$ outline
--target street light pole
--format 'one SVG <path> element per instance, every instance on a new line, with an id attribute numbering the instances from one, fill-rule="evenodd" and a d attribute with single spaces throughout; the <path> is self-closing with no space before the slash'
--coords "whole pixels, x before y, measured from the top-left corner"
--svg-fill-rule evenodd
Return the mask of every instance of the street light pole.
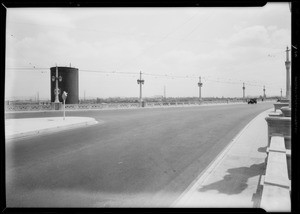
<path id="1" fill-rule="evenodd" d="M 55 80 L 55 101 L 53 102 L 58 103 L 59 103 L 59 98 L 58 94 L 59 96 L 58 81 L 62 82 L 60 81 L 62 81 L 62 77 L 60 76 L 58 76 L 58 68 L 56 64 L 56 75 L 54 76 L 52 76 L 52 81 L 54 82 Z"/>
<path id="2" fill-rule="evenodd" d="M 201 84 L 201 77 L 200 75 L 198 84 L 199 90 L 199 100 L 200 102 L 202 98 L 201 97 L 201 88 L 203 84 L 202 82 Z"/>
<path id="3" fill-rule="evenodd" d="M 290 51 L 288 47 L 287 46 L 286 53 L 286 60 L 285 64 L 286 68 L 286 98 L 289 99 L 290 99 L 290 66 L 289 55 L 289 51 Z"/>
<path id="4" fill-rule="evenodd" d="M 58 103 L 59 102 L 58 93 L 58 68 L 56 64 L 56 74 L 55 79 L 56 83 L 55 92 L 56 90 L 55 97 L 55 103 Z"/>
<path id="5" fill-rule="evenodd" d="M 243 83 L 243 88 L 242 86 L 243 92 L 243 101 L 245 98 L 245 83 Z"/>
<path id="6" fill-rule="evenodd" d="M 263 86 L 263 99 L 267 98 L 266 97 L 265 92 L 265 86 Z"/>
<path id="7" fill-rule="evenodd" d="M 291 107 L 291 98 L 290 83 L 290 66 L 289 55 L 289 51 L 290 51 L 288 47 L 287 46 L 286 53 L 286 60 L 285 64 L 286 68 L 286 97 L 289 101 L 289 107 Z"/>
<path id="8" fill-rule="evenodd" d="M 140 102 L 142 102 L 142 84 L 140 84 Z M 140 70 L 140 81 L 142 79 L 142 75 Z"/>
<path id="9" fill-rule="evenodd" d="M 137 82 L 140 86 L 140 107 L 142 104 L 142 84 L 144 84 L 144 80 L 142 78 L 142 73 L 140 70 L 140 79 L 137 80 Z"/>

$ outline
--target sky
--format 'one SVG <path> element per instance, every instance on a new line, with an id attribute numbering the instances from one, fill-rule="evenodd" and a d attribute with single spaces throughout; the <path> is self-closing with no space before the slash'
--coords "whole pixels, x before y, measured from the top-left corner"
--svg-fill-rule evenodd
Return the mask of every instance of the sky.
<path id="1" fill-rule="evenodd" d="M 6 43 L 5 98 L 9 99 L 26 98 L 36 98 L 38 93 L 39 99 L 50 99 L 50 67 L 59 66 L 71 66 L 79 69 L 79 97 L 93 98 L 122 97 L 139 97 L 139 86 L 137 82 L 140 71 L 145 82 L 143 86 L 143 97 L 163 96 L 165 87 L 167 97 L 199 97 L 199 76 L 203 84 L 201 91 L 202 97 L 243 97 L 242 87 L 245 82 L 245 96 L 258 96 L 263 95 L 263 85 L 267 96 L 280 96 L 281 89 L 284 97 L 286 90 L 286 72 L 285 63 L 287 46 L 291 48 L 291 15 L 289 4 L 285 3 L 269 3 L 263 7 L 232 8 L 228 7 L 182 7 L 108 8 L 7 8 Z"/>

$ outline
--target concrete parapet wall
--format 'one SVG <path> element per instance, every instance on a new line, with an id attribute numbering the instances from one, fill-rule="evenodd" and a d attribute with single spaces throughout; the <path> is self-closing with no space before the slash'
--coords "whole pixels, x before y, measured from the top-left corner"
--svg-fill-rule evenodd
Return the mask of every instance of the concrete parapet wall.
<path id="1" fill-rule="evenodd" d="M 282 107 L 286 107 L 289 106 L 289 103 L 274 103 L 274 110 L 276 113 L 276 110 L 280 110 Z"/>
<path id="2" fill-rule="evenodd" d="M 116 108 L 135 108 L 139 107 L 139 103 L 123 103 L 117 104 L 112 103 L 114 104 L 70 104 L 66 105 L 65 109 L 68 110 L 72 110 L 89 109 L 99 109 Z"/>
<path id="3" fill-rule="evenodd" d="M 291 136 L 291 117 L 285 117 L 289 114 L 281 114 L 273 113 L 265 118 L 268 126 L 268 145 L 267 152 L 268 154 L 266 164 L 266 172 L 262 179 L 262 183 L 263 187 L 262 195 L 260 207 L 264 209 L 268 212 L 291 212 L 291 201 L 290 192 L 291 188 L 290 184 L 291 174 L 291 152 L 290 148 Z M 275 110 L 285 108 L 290 111 L 289 107 L 282 107 L 284 106 L 288 106 L 288 103 L 274 103 Z"/>
<path id="4" fill-rule="evenodd" d="M 174 107 L 179 106 L 177 107 L 206 105 L 229 104 L 240 104 L 244 103 L 245 104 L 246 103 L 240 100 L 217 100 L 215 101 L 196 101 L 174 102 L 147 102 L 145 103 L 145 107 Z M 79 110 L 100 109 L 119 109 L 136 108 L 140 107 L 140 103 L 103 103 L 99 104 L 66 104 L 65 109 L 68 110 Z M 30 111 L 42 111 L 55 110 L 54 106 L 51 104 L 42 105 L 34 104 L 25 104 L 23 105 L 5 105 L 5 111 L 7 112 Z M 59 110 L 60 110 L 64 109 L 63 108 L 62 104 Z M 271 101 L 265 101 L 267 102 L 271 102 L 274 100 L 269 100 Z"/>
<path id="5" fill-rule="evenodd" d="M 281 135 L 286 138 L 290 138 L 291 136 L 291 117 L 274 117 L 270 116 L 272 117 L 267 117 L 265 118 L 267 122 L 268 126 L 268 144 L 270 144 L 270 140 L 272 136 Z"/>
<path id="6" fill-rule="evenodd" d="M 43 105 L 33 104 L 30 104 L 26 105 L 6 105 L 5 107 L 5 111 L 9 112 L 10 111 L 38 111 L 53 110 L 52 106 L 51 104 Z"/>
<path id="7" fill-rule="evenodd" d="M 268 212 L 291 212 L 290 184 L 289 169 L 287 161 L 290 154 L 290 150 L 286 150 L 285 145 L 284 138 L 281 136 L 273 136 L 269 145 L 267 149 L 268 155 L 266 165 L 266 172 L 262 179 L 263 190 L 261 200 L 260 207 L 264 209 Z"/>
<path id="8" fill-rule="evenodd" d="M 289 103 L 291 101 L 288 99 L 282 99 L 278 101 L 281 103 Z"/>

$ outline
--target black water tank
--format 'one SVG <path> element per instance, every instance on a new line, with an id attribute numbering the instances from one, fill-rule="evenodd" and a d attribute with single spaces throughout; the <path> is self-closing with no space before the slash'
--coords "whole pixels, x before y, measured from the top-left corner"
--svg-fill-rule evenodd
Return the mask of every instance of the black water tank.
<path id="1" fill-rule="evenodd" d="M 65 90 L 68 94 L 66 101 L 66 104 L 78 104 L 79 102 L 79 85 L 78 70 L 77 68 L 67 67 L 57 67 L 58 71 L 58 77 L 61 77 L 61 81 L 58 80 L 59 96 L 59 101 L 63 103 L 62 94 Z M 51 91 L 51 102 L 55 102 L 55 93 L 56 81 L 52 81 L 54 80 L 52 79 L 56 77 L 56 67 L 51 67 L 50 70 Z"/>

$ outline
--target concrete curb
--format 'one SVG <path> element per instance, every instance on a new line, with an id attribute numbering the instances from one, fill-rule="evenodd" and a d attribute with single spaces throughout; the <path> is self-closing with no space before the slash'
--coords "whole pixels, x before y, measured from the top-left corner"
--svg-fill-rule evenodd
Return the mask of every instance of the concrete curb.
<path id="1" fill-rule="evenodd" d="M 6 135 L 5 134 L 5 139 L 8 140 L 18 139 L 23 138 L 34 136 L 34 135 L 45 134 L 56 132 L 65 131 L 65 130 L 74 129 L 87 126 L 98 124 L 99 122 L 97 121 L 94 119 L 90 119 L 92 120 L 84 122 L 73 124 L 64 125 L 60 125 L 53 127 L 47 128 L 38 130 L 25 132 L 16 134 Z M 103 121 L 100 122 L 101 123 L 103 123 Z"/>
<path id="2" fill-rule="evenodd" d="M 215 168 L 221 164 L 224 158 L 229 151 L 234 145 L 240 137 L 254 121 L 258 119 L 272 110 L 274 109 L 272 108 L 262 112 L 259 114 L 254 118 L 239 132 L 223 150 L 199 175 L 188 187 L 171 205 L 170 207 L 176 207 L 178 203 L 186 197 L 189 193 L 194 191 L 198 186 L 206 180 L 209 175 L 213 172 Z"/>

